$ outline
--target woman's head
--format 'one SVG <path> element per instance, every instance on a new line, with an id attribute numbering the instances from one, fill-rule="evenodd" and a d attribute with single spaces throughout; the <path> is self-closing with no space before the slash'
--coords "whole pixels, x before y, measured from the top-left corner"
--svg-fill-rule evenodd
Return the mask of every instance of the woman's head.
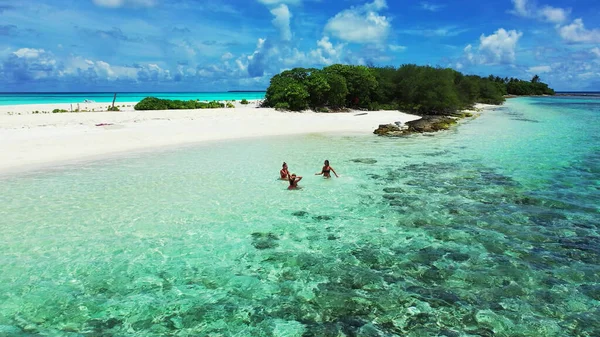
<path id="1" fill-rule="evenodd" d="M 287 163 L 285 162 L 284 161 L 282 166 L 285 170 L 287 167 Z"/>
<path id="2" fill-rule="evenodd" d="M 325 166 L 329 166 L 330 165 L 329 160 L 325 160 L 324 164 Z"/>

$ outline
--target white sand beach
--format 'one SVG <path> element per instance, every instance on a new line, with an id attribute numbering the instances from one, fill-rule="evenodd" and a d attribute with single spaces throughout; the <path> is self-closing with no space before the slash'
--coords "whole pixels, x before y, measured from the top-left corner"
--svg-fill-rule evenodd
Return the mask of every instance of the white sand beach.
<path id="1" fill-rule="evenodd" d="M 237 103 L 235 108 L 225 109 L 151 111 L 135 111 L 132 103 L 119 103 L 121 112 L 98 112 L 110 105 L 106 103 L 80 104 L 80 109 L 91 112 L 67 113 L 50 113 L 55 109 L 71 109 L 69 104 L 0 106 L 0 172 L 21 171 L 64 162 L 92 159 L 118 153 L 210 141 L 238 139 L 256 137 L 318 133 L 370 134 L 381 124 L 412 121 L 421 117 L 394 111 L 334 113 L 295 112 L 280 112 L 273 109 L 257 108 L 256 101 L 246 106 Z"/>

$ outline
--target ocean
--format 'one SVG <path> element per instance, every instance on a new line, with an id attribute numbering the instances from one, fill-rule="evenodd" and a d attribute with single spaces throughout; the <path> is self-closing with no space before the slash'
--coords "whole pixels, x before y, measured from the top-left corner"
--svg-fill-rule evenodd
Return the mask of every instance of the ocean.
<path id="1" fill-rule="evenodd" d="M 0 336 L 510 336 L 600 336 L 600 97 L 542 97 L 510 99 L 506 104 L 445 132 L 394 139 L 353 135 L 321 134 L 209 143 L 147 153 L 138 153 L 0 178 Z M 282 161 L 289 163 L 290 171 L 303 176 L 301 191 L 290 191 L 277 178 Z M 341 178 L 324 179 L 314 175 L 328 158 Z"/>
<path id="2" fill-rule="evenodd" d="M 30 104 L 46 104 L 69 103 L 82 103 L 86 100 L 93 101 L 99 103 L 107 103 L 112 102 L 115 93 L 88 92 L 90 93 L 0 93 L 0 106 Z M 164 99 L 179 100 L 193 100 L 210 101 L 215 100 L 219 101 L 230 100 L 240 100 L 245 99 L 249 100 L 264 99 L 265 92 L 203 92 L 199 93 L 187 92 L 160 93 L 146 92 L 141 92 L 137 93 L 117 93 L 117 98 L 116 102 L 137 102 L 147 97 L 155 97 Z"/>

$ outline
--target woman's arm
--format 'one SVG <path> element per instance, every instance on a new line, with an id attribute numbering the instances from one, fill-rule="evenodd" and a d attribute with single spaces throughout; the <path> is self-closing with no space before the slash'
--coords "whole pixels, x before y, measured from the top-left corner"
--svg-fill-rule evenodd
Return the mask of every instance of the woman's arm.
<path id="1" fill-rule="evenodd" d="M 339 177 L 335 170 L 331 167 L 330 168 L 332 172 L 333 172 L 337 179 Z"/>
<path id="2" fill-rule="evenodd" d="M 323 175 L 324 173 L 324 167 L 321 172 L 317 173 L 314 174 L 316 175 Z"/>

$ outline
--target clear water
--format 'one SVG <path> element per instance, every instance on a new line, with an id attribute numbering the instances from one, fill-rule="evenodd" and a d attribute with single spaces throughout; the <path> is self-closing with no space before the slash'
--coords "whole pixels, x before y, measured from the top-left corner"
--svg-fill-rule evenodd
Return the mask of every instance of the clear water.
<path id="1" fill-rule="evenodd" d="M 100 103 L 105 103 L 112 102 L 115 93 L 0 93 L 0 106 L 7 105 L 38 104 L 78 103 L 82 103 L 86 100 L 91 100 Z M 156 97 L 164 99 L 181 100 L 199 100 L 204 101 L 221 100 L 239 100 L 246 99 L 251 100 L 264 99 L 265 92 L 234 92 L 184 93 L 147 92 L 143 93 L 117 93 L 117 102 L 137 102 L 147 97 Z"/>
<path id="2" fill-rule="evenodd" d="M 0 182 L 0 336 L 600 336 L 600 99 L 530 98 L 510 100 L 507 105 L 442 134 L 394 139 L 360 136 L 314 135 L 218 143 L 116 159 L 5 178 Z M 285 182 L 275 180 L 284 159 L 292 171 L 304 176 L 301 191 L 287 191 Z M 327 158 L 342 177 L 328 180 L 313 175 Z"/>

